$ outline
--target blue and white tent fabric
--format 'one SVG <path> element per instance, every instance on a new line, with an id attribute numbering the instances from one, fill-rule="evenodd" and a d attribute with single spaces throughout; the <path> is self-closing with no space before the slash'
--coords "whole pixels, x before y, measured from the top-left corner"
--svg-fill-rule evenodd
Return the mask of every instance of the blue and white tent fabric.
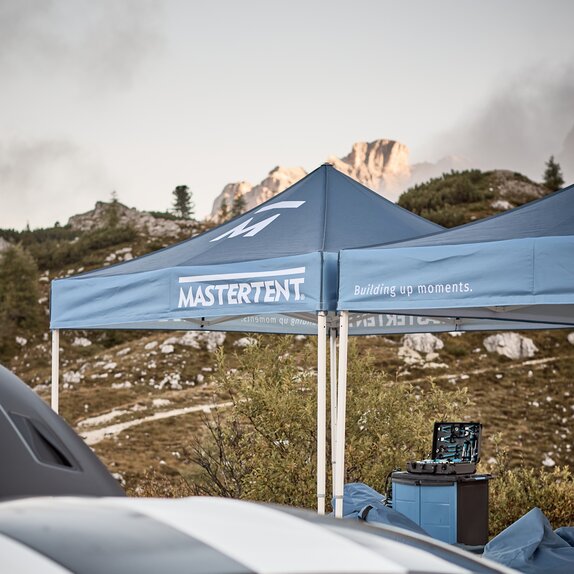
<path id="1" fill-rule="evenodd" d="M 369 486 L 363 483 L 357 482 L 355 483 L 348 483 L 344 485 L 343 500 L 343 507 L 342 516 L 346 519 L 354 519 L 376 524 L 383 524 L 401 528 L 424 535 L 429 535 L 422 527 L 403 514 L 393 509 L 391 505 L 387 505 L 386 497 Z"/>
<path id="2" fill-rule="evenodd" d="M 571 574 L 574 570 L 574 527 L 563 527 L 553 530 L 549 521 L 540 509 L 535 507 L 492 539 L 485 547 L 483 556 L 527 574 Z"/>
<path id="3" fill-rule="evenodd" d="M 552 324 L 557 327 L 574 324 L 574 185 L 543 198 L 499 215 L 426 237 L 374 248 L 342 250 L 340 260 L 340 292 L 338 308 L 342 310 L 446 317 L 477 318 L 510 321 L 529 321 Z M 523 329 L 533 325 L 524 324 Z"/>
<path id="4" fill-rule="evenodd" d="M 202 497 L 181 499 L 109 498 L 56 498 L 24 499 L 0 503 L 0 552 L 3 572 L 14 574 L 61 574 L 73 572 L 77 574 L 178 573 L 217 574 L 310 574 L 315 573 L 454 574 L 514 572 L 502 566 L 405 530 L 387 526 L 378 528 L 318 517 L 309 512 L 236 500 Z"/>
<path id="5" fill-rule="evenodd" d="M 51 329 L 199 329 L 280 333 L 316 334 L 317 312 L 335 310 L 338 290 L 338 253 L 340 249 L 404 240 L 438 231 L 442 228 L 393 204 L 329 165 L 325 164 L 277 196 L 239 217 L 179 244 L 121 264 L 52 282 Z"/>
<path id="6" fill-rule="evenodd" d="M 393 315 L 411 318 L 413 324 L 421 317 L 439 321 L 434 330 L 473 330 L 558 328 L 574 324 L 574 185 L 563 190 L 505 213 L 456 228 L 402 242 L 366 248 L 346 249 L 340 252 L 338 309 L 341 313 L 341 359 L 339 363 L 337 420 L 345 420 L 346 371 L 346 347 L 352 324 L 362 312 L 371 317 Z M 338 424 L 336 446 L 338 463 L 335 489 L 340 497 L 343 490 L 345 429 L 343 424 Z M 448 321 L 452 321 L 453 328 L 447 328 Z"/>
<path id="7" fill-rule="evenodd" d="M 340 249 L 409 239 L 438 231 L 442 228 L 399 207 L 333 168 L 330 164 L 325 164 L 277 196 L 235 219 L 179 244 L 124 263 L 52 282 L 51 303 L 52 355 L 52 407 L 58 409 L 59 329 L 119 329 L 210 330 L 318 335 L 318 482 L 325 483 L 326 335 L 330 335 L 331 349 L 335 349 L 336 325 L 335 313 L 338 289 L 338 253 Z M 362 316 L 353 327 L 357 333 L 429 331 L 429 325 L 444 325 L 450 320 L 417 318 L 414 323 L 388 316 L 379 316 L 377 321 Z M 319 512 L 324 508 L 325 487 L 318 483 Z"/>

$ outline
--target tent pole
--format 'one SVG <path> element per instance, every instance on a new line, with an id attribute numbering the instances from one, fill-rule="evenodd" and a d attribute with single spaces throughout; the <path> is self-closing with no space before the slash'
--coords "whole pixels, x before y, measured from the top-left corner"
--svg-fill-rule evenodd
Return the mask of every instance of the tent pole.
<path id="1" fill-rule="evenodd" d="M 52 330 L 52 353 L 51 390 L 51 407 L 57 414 L 59 411 L 59 330 L 57 329 Z"/>
<path id="2" fill-rule="evenodd" d="M 337 413 L 336 458 L 336 471 L 335 492 L 334 496 L 335 500 L 335 516 L 342 519 L 343 513 L 343 498 L 345 466 L 344 456 L 345 446 L 346 397 L 347 375 L 347 356 L 349 320 L 348 311 L 342 311 L 340 318 L 340 329 L 339 334 L 340 338 L 339 359 L 338 388 Z"/>
<path id="3" fill-rule="evenodd" d="M 318 373 L 317 396 L 317 486 L 318 514 L 325 515 L 326 481 L 326 410 L 327 406 L 326 401 L 327 390 L 326 385 L 327 368 L 326 353 L 326 313 L 322 310 L 318 315 Z"/>
<path id="4" fill-rule="evenodd" d="M 330 332 L 330 396 L 331 428 L 331 449 L 332 481 L 332 493 L 335 489 L 336 463 L 336 442 L 337 408 L 337 330 L 331 327 Z"/>

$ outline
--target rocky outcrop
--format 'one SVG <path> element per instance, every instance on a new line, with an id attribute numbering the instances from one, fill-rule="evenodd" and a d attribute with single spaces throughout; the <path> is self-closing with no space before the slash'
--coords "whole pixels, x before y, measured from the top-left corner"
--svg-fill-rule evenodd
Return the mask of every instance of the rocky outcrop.
<path id="1" fill-rule="evenodd" d="M 153 237 L 176 237 L 185 232 L 191 232 L 197 223 L 192 220 L 172 220 L 154 216 L 147 212 L 128 207 L 118 202 L 104 202 L 98 201 L 92 211 L 70 217 L 68 224 L 72 229 L 80 231 L 89 231 L 102 228 L 111 225 L 116 225 L 122 227 L 130 227 L 143 234 Z"/>
<path id="2" fill-rule="evenodd" d="M 488 352 L 495 352 L 501 355 L 515 360 L 529 358 L 533 357 L 538 350 L 532 339 L 523 336 L 513 332 L 505 332 L 496 334 L 488 337 L 483 341 L 484 346 Z"/>
<path id="3" fill-rule="evenodd" d="M 225 211 L 230 212 L 237 199 L 241 197 L 245 198 L 245 196 L 254 188 L 251 184 L 245 181 L 227 184 L 219 196 L 218 195 L 213 204 L 211 215 L 212 218 L 217 218 L 217 216 L 221 214 L 223 204 L 225 203 Z"/>
<path id="4" fill-rule="evenodd" d="M 510 206 L 520 205 L 526 202 L 541 198 L 548 193 L 548 190 L 540 184 L 534 183 L 525 177 L 508 170 L 492 170 L 492 187 L 496 192 L 499 199 L 508 201 Z"/>
<path id="5" fill-rule="evenodd" d="M 371 189 L 380 193 L 386 197 L 398 197 L 399 193 L 403 190 L 411 175 L 409 163 L 409 149 L 403 144 L 397 141 L 382 139 L 368 143 L 364 142 L 355 143 L 350 153 L 342 159 L 331 157 L 327 160 L 339 170 L 355 179 Z"/>
<path id="6" fill-rule="evenodd" d="M 442 349 L 445 346 L 442 340 L 434 335 L 429 333 L 418 333 L 416 334 L 412 334 L 404 335 L 401 340 L 402 346 L 411 349 L 420 353 L 432 353 Z"/>
<path id="7" fill-rule="evenodd" d="M 447 156 L 436 162 L 428 162 L 409 164 L 409 147 L 395 140 L 380 139 L 370 142 L 358 142 L 353 145 L 349 154 L 342 158 L 331 156 L 326 160 L 336 168 L 391 201 L 397 201 L 402 192 L 414 186 L 455 170 L 460 171 L 471 168 L 472 164 L 468 159 L 458 156 Z M 288 168 L 279 166 L 274 168 L 262 182 L 255 186 L 245 181 L 228 184 L 214 201 L 210 218 L 218 223 L 220 219 L 228 219 L 234 204 L 239 198 L 243 199 L 243 212 L 253 208 L 289 187 L 305 176 L 307 172 L 302 168 Z M 501 170 L 492 171 L 493 188 L 496 192 L 493 208 L 497 210 L 503 210 L 543 196 L 547 191 L 542 186 L 512 172 Z M 223 202 L 227 208 L 222 212 Z"/>
<path id="8" fill-rule="evenodd" d="M 397 141 L 383 139 L 370 142 L 358 142 L 353 145 L 350 153 L 342 158 L 331 156 L 327 161 L 340 171 L 355 179 L 371 189 L 389 198 L 395 200 L 408 184 L 411 176 L 408 158 L 409 152 L 408 147 Z M 238 196 L 243 197 L 244 203 L 243 211 L 249 210 L 284 190 L 304 177 L 308 173 L 302 168 L 288 168 L 279 166 L 274 168 L 262 182 L 255 186 L 244 181 L 226 185 L 221 194 L 215 199 L 210 217 L 217 221 L 224 201 L 229 211 Z"/>
<path id="9" fill-rule="evenodd" d="M 243 198 L 243 212 L 247 211 L 266 201 L 289 187 L 304 177 L 308 173 L 302 168 L 288 168 L 280 166 L 276 166 L 267 176 L 262 182 L 255 186 L 245 181 L 235 183 L 227 184 L 220 195 L 214 201 L 211 214 L 211 218 L 217 221 L 221 214 L 222 205 L 225 201 L 227 212 L 231 213 L 234 204 L 239 198 Z"/>
<path id="10" fill-rule="evenodd" d="M 439 357 L 437 351 L 444 348 L 444 344 L 442 340 L 434 335 L 429 333 L 405 334 L 401 339 L 401 345 L 398 350 L 398 357 L 402 359 L 406 365 L 417 366 L 424 368 L 446 368 L 447 364 L 435 362 Z"/>

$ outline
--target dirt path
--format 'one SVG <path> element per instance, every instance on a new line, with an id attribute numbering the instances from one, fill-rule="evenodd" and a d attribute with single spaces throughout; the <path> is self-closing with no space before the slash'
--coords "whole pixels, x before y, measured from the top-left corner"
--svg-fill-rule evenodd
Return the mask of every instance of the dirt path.
<path id="1" fill-rule="evenodd" d="M 203 412 L 208 413 L 213 409 L 217 409 L 230 407 L 234 403 L 230 402 L 214 403 L 180 408 L 167 411 L 161 411 L 145 417 L 122 422 L 88 431 L 80 429 L 79 433 L 86 443 L 91 446 L 96 444 L 105 439 L 110 438 L 129 428 L 149 422 L 183 415 L 195 412 Z"/>

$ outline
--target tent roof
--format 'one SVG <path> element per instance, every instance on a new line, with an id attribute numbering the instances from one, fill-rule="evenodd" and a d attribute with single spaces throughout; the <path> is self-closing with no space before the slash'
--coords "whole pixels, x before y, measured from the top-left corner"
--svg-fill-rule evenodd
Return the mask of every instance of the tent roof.
<path id="1" fill-rule="evenodd" d="M 466 243 L 470 244 L 475 243 L 527 238 L 552 237 L 574 235 L 574 184 L 561 190 L 503 213 L 499 214 L 431 235 L 397 243 L 394 247 L 408 247 L 449 245 Z M 385 248 L 384 244 L 373 248 Z"/>
<path id="2" fill-rule="evenodd" d="M 502 214 L 426 237 L 371 248 L 342 250 L 340 256 L 340 287 L 338 308 L 343 310 L 445 317 L 457 317 L 534 322 L 524 328 L 546 327 L 550 325 L 574 325 L 574 185 Z"/>
<path id="3" fill-rule="evenodd" d="M 292 256 L 316 252 L 328 252 L 337 253 L 340 249 L 399 241 L 433 233 L 443 228 L 400 207 L 335 169 L 331 164 L 324 164 L 284 191 L 246 213 L 191 239 L 128 262 L 83 274 L 79 277 L 128 274 L 174 267 L 188 267 L 196 265 L 212 265 Z"/>
<path id="4" fill-rule="evenodd" d="M 343 248 L 399 241 L 432 233 L 443 228 L 403 209 L 338 171 L 331 164 L 324 164 L 288 189 L 241 216 L 181 243 L 127 262 L 52 282 L 51 329 L 194 329 L 294 333 L 315 333 L 317 311 L 335 311 L 338 287 L 338 252 Z"/>

